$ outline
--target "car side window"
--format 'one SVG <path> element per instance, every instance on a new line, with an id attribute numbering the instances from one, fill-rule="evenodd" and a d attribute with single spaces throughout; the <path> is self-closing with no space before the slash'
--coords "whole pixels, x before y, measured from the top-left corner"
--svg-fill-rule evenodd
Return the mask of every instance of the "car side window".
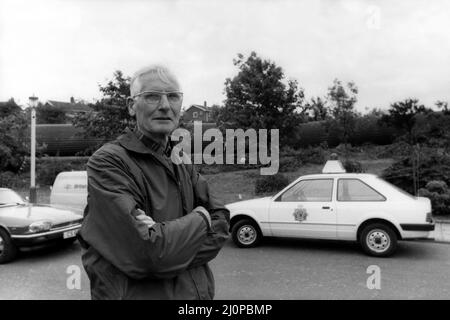
<path id="1" fill-rule="evenodd" d="M 339 179 L 338 184 L 338 189 L 337 200 L 340 201 L 385 201 L 386 199 L 383 195 L 365 183 L 358 179 Z"/>
<path id="2" fill-rule="evenodd" d="M 332 201 L 333 179 L 315 179 L 313 180 L 304 180 L 300 181 L 285 192 L 281 196 L 280 201 L 285 202 L 301 202 L 305 201 L 312 202 L 328 202 Z"/>

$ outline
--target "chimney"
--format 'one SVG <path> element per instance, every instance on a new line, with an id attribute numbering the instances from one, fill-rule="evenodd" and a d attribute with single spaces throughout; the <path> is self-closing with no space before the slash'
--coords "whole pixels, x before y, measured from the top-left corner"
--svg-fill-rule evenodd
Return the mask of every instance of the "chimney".
<path id="1" fill-rule="evenodd" d="M 207 101 L 204 101 L 204 107 L 207 108 Z"/>
<path id="2" fill-rule="evenodd" d="M 70 103 L 72 104 L 76 104 L 75 103 L 74 97 L 71 97 L 70 99 Z"/>

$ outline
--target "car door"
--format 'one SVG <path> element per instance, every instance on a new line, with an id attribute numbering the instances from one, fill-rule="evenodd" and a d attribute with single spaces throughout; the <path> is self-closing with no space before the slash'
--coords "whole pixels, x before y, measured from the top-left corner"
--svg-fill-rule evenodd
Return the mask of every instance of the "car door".
<path id="1" fill-rule="evenodd" d="M 386 202 L 386 198 L 380 191 L 376 190 L 364 181 L 356 178 L 339 178 L 337 182 L 337 196 L 336 207 L 335 207 L 337 215 L 337 233 L 338 239 L 347 240 L 356 240 L 357 226 L 358 222 L 361 220 L 361 216 L 366 213 L 381 211 L 388 205 Z"/>
<path id="2" fill-rule="evenodd" d="M 336 215 L 333 200 L 333 196 L 334 178 L 318 178 L 301 180 L 286 190 L 272 202 L 269 213 L 269 221 L 273 236 L 309 238 L 332 239 L 336 239 Z"/>

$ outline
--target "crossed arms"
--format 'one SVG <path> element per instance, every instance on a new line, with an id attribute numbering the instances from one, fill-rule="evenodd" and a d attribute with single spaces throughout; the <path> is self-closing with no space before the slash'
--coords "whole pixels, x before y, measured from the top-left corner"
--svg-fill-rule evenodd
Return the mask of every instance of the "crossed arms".
<path id="1" fill-rule="evenodd" d="M 194 210 L 183 217 L 173 220 L 161 222 L 155 222 L 139 208 L 144 208 L 143 199 L 140 190 L 132 176 L 128 172 L 126 166 L 121 159 L 106 152 L 95 157 L 91 157 L 87 167 L 88 175 L 88 214 L 84 221 L 81 236 L 106 259 L 131 278 L 140 279 L 149 277 L 158 279 L 174 277 L 188 269 L 205 264 L 215 258 L 229 236 L 229 212 L 209 190 L 206 180 L 193 169 L 191 175 L 195 197 Z M 208 225 L 208 215 L 212 223 Z"/>

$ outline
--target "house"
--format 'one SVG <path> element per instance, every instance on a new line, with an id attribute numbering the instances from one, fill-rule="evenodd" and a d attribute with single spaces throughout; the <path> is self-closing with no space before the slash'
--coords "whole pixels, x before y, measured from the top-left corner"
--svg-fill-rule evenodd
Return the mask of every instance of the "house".
<path id="1" fill-rule="evenodd" d="M 93 110 L 86 104 L 80 102 L 76 102 L 74 98 L 70 97 L 70 102 L 64 102 L 53 100 L 47 100 L 44 105 L 44 106 L 48 106 L 56 108 L 61 110 L 65 112 L 66 116 L 69 118 L 73 118 L 76 113 L 83 112 L 88 112 Z"/>
<path id="2" fill-rule="evenodd" d="M 195 121 L 201 121 L 205 123 L 214 122 L 211 117 L 211 111 L 212 111 L 210 107 L 208 107 L 206 102 L 205 100 L 204 105 L 198 105 L 194 104 L 189 107 L 184 111 L 183 116 L 183 120 L 187 123 Z"/>

